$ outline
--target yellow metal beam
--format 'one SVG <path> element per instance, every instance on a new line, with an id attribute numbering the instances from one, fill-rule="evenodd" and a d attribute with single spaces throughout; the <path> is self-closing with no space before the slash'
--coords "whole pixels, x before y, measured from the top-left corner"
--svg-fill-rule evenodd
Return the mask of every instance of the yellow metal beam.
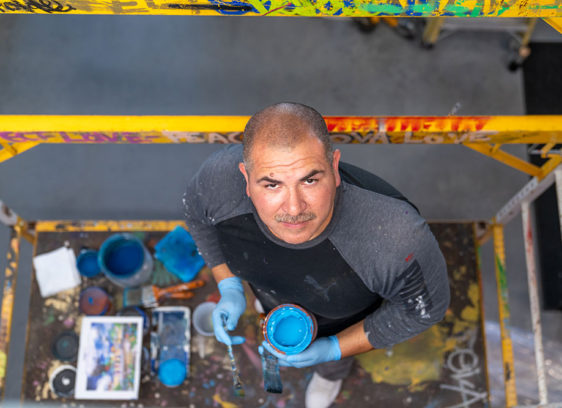
<path id="1" fill-rule="evenodd" d="M 423 44 L 427 46 L 435 44 L 437 40 L 442 26 L 445 20 L 445 17 L 437 17 L 433 18 L 429 18 L 426 23 L 426 26 L 423 33 Z"/>
<path id="2" fill-rule="evenodd" d="M 492 228 L 493 229 L 497 290 L 499 313 L 499 319 L 501 338 L 503 366 L 504 372 L 506 404 L 507 407 L 513 407 L 517 405 L 517 397 L 514 368 L 512 343 L 510 335 L 510 314 L 508 296 L 507 279 L 505 269 L 505 260 L 504 237 L 503 225 L 499 224 L 494 224 Z"/>
<path id="3" fill-rule="evenodd" d="M 5 270 L 3 291 L 3 295 L 1 304 L 0 337 L 0 400 L 4 398 L 7 359 L 9 351 L 13 312 L 14 299 L 16 291 L 17 276 L 19 260 L 21 236 L 21 229 L 19 225 L 10 228 L 10 241 L 7 256 L 7 265 Z"/>
<path id="4" fill-rule="evenodd" d="M 561 4 L 559 0 L 515 0 L 493 1 L 458 0 L 454 1 L 426 0 L 321 0 L 313 1 L 274 0 L 114 0 L 110 2 L 101 0 L 0 0 L 0 13 L 16 13 L 25 14 L 38 13 L 61 14 L 129 14 L 152 15 L 215 15 L 238 16 L 298 16 L 321 17 L 372 17 L 376 16 L 431 17 L 444 16 L 461 17 L 562 17 Z"/>
<path id="5" fill-rule="evenodd" d="M 550 142 L 552 143 L 548 143 L 540 150 L 540 154 L 542 158 L 546 158 L 548 153 L 555 145 L 555 143 L 554 143 Z"/>
<path id="6" fill-rule="evenodd" d="M 493 145 L 485 144 L 466 143 L 465 146 L 501 162 L 507 165 L 532 176 L 540 177 L 542 173 L 541 168 L 512 155 L 501 150 L 495 150 Z"/>
<path id="7" fill-rule="evenodd" d="M 40 143 L 34 142 L 10 143 L 2 142 L 1 144 L 3 148 L 0 152 L 0 163 L 9 159 L 30 149 L 34 147 Z M 1 140 L 1 135 L 0 138 Z"/>
<path id="8" fill-rule="evenodd" d="M 562 33 L 562 17 L 554 17 L 550 18 L 544 18 L 545 23 L 546 22 L 555 29 L 559 32 Z"/>
<path id="9" fill-rule="evenodd" d="M 159 143 L 240 143 L 248 116 L 90 116 L 0 115 L 0 140 L 17 149 L 18 144 L 31 142 L 38 143 L 127 143 L 136 144 Z M 562 143 L 562 115 L 524 116 L 444 116 L 440 117 L 400 116 L 330 116 L 324 117 L 334 143 L 397 144 L 401 143 L 418 144 L 422 143 L 429 144 L 490 143 L 497 144 L 522 143 Z"/>
<path id="10" fill-rule="evenodd" d="M 562 163 L 562 156 L 553 156 L 545 163 L 540 167 L 540 173 L 538 177 L 540 181 L 544 178 L 555 169 L 558 165 Z"/>

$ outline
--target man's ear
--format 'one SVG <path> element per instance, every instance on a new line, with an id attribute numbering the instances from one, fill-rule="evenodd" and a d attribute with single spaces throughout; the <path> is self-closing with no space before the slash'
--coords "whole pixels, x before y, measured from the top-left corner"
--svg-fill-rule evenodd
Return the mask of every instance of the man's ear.
<path id="1" fill-rule="evenodd" d="M 244 163 L 242 162 L 240 162 L 238 167 L 239 167 L 240 172 L 243 174 L 246 181 L 246 193 L 248 197 L 250 197 L 249 186 L 249 176 Z"/>
<path id="2" fill-rule="evenodd" d="M 341 157 L 341 153 L 339 149 L 336 149 L 333 153 L 333 157 L 332 166 L 336 183 L 336 187 L 337 187 L 341 184 L 341 180 L 339 172 L 339 162 Z"/>

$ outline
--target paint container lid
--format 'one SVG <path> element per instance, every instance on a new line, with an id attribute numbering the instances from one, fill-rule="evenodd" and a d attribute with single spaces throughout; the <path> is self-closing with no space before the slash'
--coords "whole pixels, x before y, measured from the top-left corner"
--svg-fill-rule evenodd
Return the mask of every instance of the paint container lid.
<path id="1" fill-rule="evenodd" d="M 317 322 L 315 316 L 296 304 L 282 304 L 271 310 L 266 317 L 262 328 L 264 337 L 274 349 L 284 354 L 290 355 L 299 353 L 305 350 L 316 337 L 317 333 Z"/>
<path id="2" fill-rule="evenodd" d="M 61 397 L 65 398 L 72 397 L 74 393 L 76 378 L 76 370 L 73 366 L 65 365 L 56 369 L 51 376 L 49 382 L 52 392 Z"/>
<path id="3" fill-rule="evenodd" d="M 185 365 L 183 362 L 177 359 L 170 359 L 161 363 L 158 370 L 158 377 L 162 384 L 168 387 L 176 387 L 180 385 L 184 382 L 187 373 Z"/>
<path id="4" fill-rule="evenodd" d="M 98 251 L 87 249 L 83 249 L 79 254 L 77 261 L 77 268 L 79 272 L 82 276 L 90 278 L 98 275 L 101 271 L 98 261 Z"/>
<path id="5" fill-rule="evenodd" d="M 66 331 L 59 334 L 55 339 L 52 345 L 52 352 L 55 357 L 56 358 L 62 361 L 76 361 L 77 356 L 78 352 L 79 342 L 79 338 L 75 332 L 71 331 Z"/>
<path id="6" fill-rule="evenodd" d="M 92 286 L 85 289 L 81 292 L 79 302 L 79 308 L 81 312 L 87 315 L 102 315 L 106 313 L 110 307 L 111 303 L 108 294 L 101 288 Z"/>

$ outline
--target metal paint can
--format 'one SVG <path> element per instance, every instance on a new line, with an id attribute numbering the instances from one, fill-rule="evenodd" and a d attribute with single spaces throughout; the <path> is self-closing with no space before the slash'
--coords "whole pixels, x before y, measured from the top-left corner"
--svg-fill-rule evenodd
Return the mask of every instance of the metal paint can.
<path id="1" fill-rule="evenodd" d="M 318 327 L 316 319 L 314 315 L 303 308 L 295 304 L 282 304 L 271 310 L 266 317 L 262 327 L 264 338 L 275 350 L 288 355 L 297 354 L 305 350 L 316 338 Z"/>
<path id="2" fill-rule="evenodd" d="M 107 313 L 111 306 L 111 301 L 108 294 L 103 289 L 98 287 L 93 286 L 85 289 L 81 292 L 79 300 L 79 308 L 82 313 L 93 316 L 98 315 L 103 315 Z"/>
<path id="3" fill-rule="evenodd" d="M 146 282 L 150 279 L 153 268 L 153 261 L 152 257 L 140 239 L 129 233 L 119 233 L 111 236 L 105 240 L 100 249 L 98 256 L 99 265 L 102 271 L 110 281 L 123 288 L 134 287 L 139 286 Z"/>

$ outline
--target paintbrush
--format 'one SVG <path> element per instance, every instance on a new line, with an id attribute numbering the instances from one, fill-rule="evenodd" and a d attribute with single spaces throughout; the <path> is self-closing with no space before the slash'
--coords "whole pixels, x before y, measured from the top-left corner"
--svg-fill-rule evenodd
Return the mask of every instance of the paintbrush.
<path id="1" fill-rule="evenodd" d="M 280 373 L 278 361 L 277 357 L 270 353 L 267 349 L 263 348 L 263 352 L 259 354 L 261 354 L 262 369 L 264 384 L 264 388 L 266 392 L 273 393 L 282 393 L 283 387 L 281 378 Z M 262 333 L 263 335 L 263 330 L 265 318 L 265 314 L 260 314 L 260 325 L 262 328 Z"/>
<path id="2" fill-rule="evenodd" d="M 240 379 L 239 372 L 233 354 L 232 345 L 227 344 L 227 347 L 231 365 L 231 369 L 233 377 L 233 391 L 235 396 L 240 397 L 245 397 L 245 392 L 242 383 Z M 223 318 L 223 325 L 226 331 L 226 323 Z"/>
<path id="3" fill-rule="evenodd" d="M 136 306 L 153 307 L 158 305 L 158 301 L 164 298 L 183 299 L 190 299 L 195 294 L 186 291 L 202 287 L 205 283 L 203 280 L 196 280 L 187 283 L 183 283 L 165 288 L 161 288 L 153 285 L 150 285 L 139 288 L 125 289 L 123 293 L 123 307 L 132 306 Z"/>
<path id="4" fill-rule="evenodd" d="M 272 354 L 266 349 L 264 348 L 261 356 L 262 364 L 262 368 L 264 383 L 264 388 L 266 392 L 273 393 L 282 393 L 283 388 L 279 368 L 278 361 L 277 357 Z"/>

